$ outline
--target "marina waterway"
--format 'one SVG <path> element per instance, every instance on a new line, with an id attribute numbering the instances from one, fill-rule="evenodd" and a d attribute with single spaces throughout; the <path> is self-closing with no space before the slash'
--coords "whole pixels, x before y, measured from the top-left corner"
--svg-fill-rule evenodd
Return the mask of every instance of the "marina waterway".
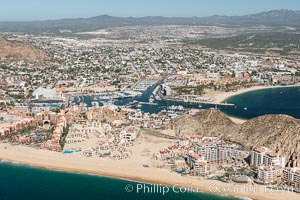
<path id="1" fill-rule="evenodd" d="M 149 98 L 153 98 L 153 92 L 159 84 L 158 82 L 150 87 L 140 95 L 130 98 L 123 98 L 117 99 L 114 103 L 115 105 L 120 106 L 126 105 L 134 101 L 143 102 L 137 107 L 143 111 L 141 112 L 157 113 L 172 106 L 181 106 L 184 108 L 205 109 L 212 108 L 216 108 L 231 116 L 243 119 L 248 119 L 267 114 L 285 114 L 290 115 L 296 118 L 300 118 L 300 92 L 299 87 L 285 87 L 265 89 L 252 91 L 233 96 L 227 99 L 226 102 L 229 105 L 223 104 L 219 104 L 219 105 L 207 103 L 201 103 L 177 101 L 163 99 L 159 100 L 156 99 L 153 104 L 149 103 Z M 92 96 L 81 96 L 74 99 L 73 103 L 77 104 L 84 103 L 88 106 L 91 106 L 94 100 Z M 99 105 L 104 105 L 101 101 Z"/>

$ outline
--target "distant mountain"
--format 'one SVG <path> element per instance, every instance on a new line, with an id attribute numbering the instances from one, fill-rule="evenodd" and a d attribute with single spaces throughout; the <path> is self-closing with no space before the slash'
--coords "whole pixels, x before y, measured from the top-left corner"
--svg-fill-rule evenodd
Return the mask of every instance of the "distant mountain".
<path id="1" fill-rule="evenodd" d="M 240 17 L 235 17 L 239 20 L 244 22 L 245 23 L 257 23 L 267 25 L 274 25 L 293 26 L 299 26 L 300 24 L 300 11 L 286 10 L 272 10 L 272 11 L 257 13 L 259 14 L 248 15 Z"/>
<path id="2" fill-rule="evenodd" d="M 273 10 L 271 11 L 258 13 L 256 14 L 240 16 L 222 16 L 218 15 L 207 17 L 191 17 L 187 18 L 181 17 L 169 17 L 151 16 L 138 18 L 128 17 L 127 18 L 121 17 L 115 17 L 107 15 L 102 15 L 89 18 L 77 18 L 56 20 L 21 22 L 0 22 L 0 31 L 11 32 L 45 33 L 60 33 L 60 30 L 71 30 L 72 32 L 91 31 L 107 28 L 116 27 L 147 25 L 212 25 L 221 23 L 227 25 L 256 25 L 279 26 L 295 26 L 300 27 L 300 11 L 286 10 Z"/>

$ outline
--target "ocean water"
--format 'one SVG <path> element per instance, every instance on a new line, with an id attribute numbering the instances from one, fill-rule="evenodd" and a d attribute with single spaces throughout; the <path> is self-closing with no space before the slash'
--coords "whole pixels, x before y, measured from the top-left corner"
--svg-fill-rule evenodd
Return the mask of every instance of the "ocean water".
<path id="1" fill-rule="evenodd" d="M 235 104 L 237 107 L 228 107 L 223 110 L 226 114 L 237 117 L 246 119 L 250 119 L 259 116 L 267 114 L 284 114 L 292 116 L 296 118 L 300 119 L 300 87 L 281 87 L 283 88 L 278 88 L 258 90 L 249 92 L 234 96 L 226 100 L 226 102 Z"/>
<path id="2" fill-rule="evenodd" d="M 130 181 L 110 178 L 98 176 L 64 172 L 41 169 L 23 165 L 13 164 L 5 162 L 0 162 L 0 199 L 3 200 L 137 200 L 141 199 L 146 200 L 156 200 L 160 199 L 169 200 L 230 200 L 238 199 L 231 197 L 225 197 L 202 193 L 194 193 L 190 192 L 182 193 L 177 193 L 173 192 L 171 187 L 169 192 L 164 195 L 161 193 L 145 193 L 141 190 L 138 194 L 136 188 L 138 183 Z M 130 192 L 126 192 L 125 187 L 132 189 L 134 190 Z M 127 187 L 129 183 L 131 186 Z"/>
<path id="3" fill-rule="evenodd" d="M 0 165 L 0 200 L 54 200 L 52 199 L 75 200 L 79 199 L 86 200 L 128 200 L 146 199 L 153 200 L 159 199 L 170 200 L 207 200 L 236 199 L 232 197 L 226 197 L 203 193 L 195 193 L 191 192 L 181 193 L 176 193 L 170 188 L 169 192 L 164 195 L 160 193 L 147 193 L 141 192 L 137 193 L 136 188 L 138 183 L 129 181 L 96 176 L 46 170 L 20 165 L 16 165 L 3 162 Z M 268 89 L 253 91 L 234 96 L 226 100 L 226 102 L 235 104 L 235 107 L 223 106 L 217 108 L 231 116 L 248 119 L 266 114 L 286 114 L 300 119 L 300 92 L 299 87 L 284 87 L 280 88 Z M 205 108 L 215 107 L 210 105 L 192 104 L 179 102 L 159 101 L 157 106 L 145 105 L 141 106 L 143 111 L 152 113 L 159 112 L 160 110 L 172 105 L 181 105 L 188 108 L 196 108 L 200 105 Z M 134 100 L 147 101 L 155 86 L 153 86 L 141 96 L 133 99 L 126 99 L 116 102 L 117 105 L 124 105 Z M 76 103 L 84 102 L 90 105 L 91 97 L 84 97 L 81 101 Z M 129 183 L 134 191 L 130 192 L 126 192 L 125 188 Z"/>
<path id="4" fill-rule="evenodd" d="M 235 107 L 229 106 L 217 106 L 218 109 L 227 114 L 234 117 L 245 119 L 249 119 L 263 115 L 268 114 L 285 114 L 290 115 L 296 118 L 300 119 L 300 92 L 299 87 L 280 87 L 282 88 L 263 89 L 249 92 L 234 96 L 226 100 L 227 103 L 232 103 L 236 105 Z M 215 105 L 196 103 L 177 102 L 165 100 L 159 100 L 161 101 L 156 101 L 157 105 L 142 105 L 141 110 L 144 112 L 157 113 L 166 108 L 173 105 L 177 106 L 180 105 L 186 108 L 200 108 L 202 109 L 215 108 Z M 134 98 L 122 99 L 114 103 L 117 105 L 125 105 L 135 100 L 142 102 L 147 102 L 152 93 L 156 86 L 156 85 L 151 87 L 140 96 Z M 86 103 L 90 107 L 93 100 L 91 97 L 87 96 L 86 97 L 82 97 L 82 99 L 74 103 L 78 104 L 82 102 Z"/>

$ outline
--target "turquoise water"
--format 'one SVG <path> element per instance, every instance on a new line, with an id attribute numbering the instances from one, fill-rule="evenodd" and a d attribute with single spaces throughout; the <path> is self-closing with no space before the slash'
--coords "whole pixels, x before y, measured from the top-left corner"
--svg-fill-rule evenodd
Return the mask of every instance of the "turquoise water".
<path id="1" fill-rule="evenodd" d="M 77 150 L 65 150 L 64 149 L 63 154 L 70 154 L 76 152 L 81 152 L 81 150 L 79 149 L 75 149 Z"/>
<path id="2" fill-rule="evenodd" d="M 98 176 L 61 172 L 35 168 L 27 166 L 11 164 L 4 162 L 0 162 L 0 199 L 4 200 L 72 200 L 136 200 L 140 199 L 147 200 L 156 200 L 160 199 L 169 200 L 231 200 L 235 198 L 227 197 L 223 197 L 209 194 L 199 193 L 177 193 L 170 191 L 163 196 L 163 194 L 137 193 L 134 187 L 134 192 L 126 192 L 125 187 L 129 184 L 136 188 L 137 183 L 129 181 L 103 177 Z"/>
<path id="3" fill-rule="evenodd" d="M 236 105 L 236 107 L 229 107 L 222 110 L 227 114 L 238 117 L 246 119 L 251 119 L 251 118 L 267 114 L 286 114 L 294 117 L 300 119 L 300 92 L 299 87 L 284 87 L 282 88 L 278 88 L 258 90 L 249 92 L 234 96 L 226 100 L 228 103 L 232 103 Z"/>

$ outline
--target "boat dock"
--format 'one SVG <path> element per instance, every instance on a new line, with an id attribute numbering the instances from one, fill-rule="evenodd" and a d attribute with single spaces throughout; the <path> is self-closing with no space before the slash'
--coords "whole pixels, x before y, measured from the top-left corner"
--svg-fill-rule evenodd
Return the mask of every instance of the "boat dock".
<path id="1" fill-rule="evenodd" d="M 139 102 L 140 104 L 153 105 L 159 105 L 157 103 L 143 102 Z"/>
<path id="2" fill-rule="evenodd" d="M 218 105 L 223 106 L 235 106 L 235 104 L 229 103 L 218 103 L 207 101 L 199 101 L 187 100 L 179 99 L 165 98 L 165 100 L 173 101 L 178 102 L 193 103 L 202 104 L 211 105 L 220 106 Z"/>

